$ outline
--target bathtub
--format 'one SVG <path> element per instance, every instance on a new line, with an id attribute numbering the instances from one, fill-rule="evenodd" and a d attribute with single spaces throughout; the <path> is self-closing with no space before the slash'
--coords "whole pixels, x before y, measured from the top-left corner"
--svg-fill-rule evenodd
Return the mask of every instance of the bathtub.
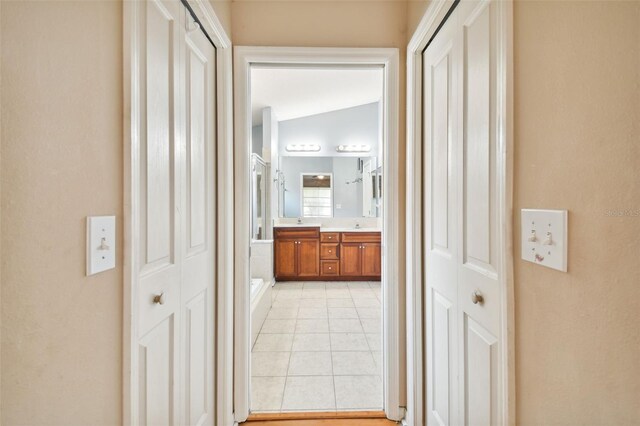
<path id="1" fill-rule="evenodd" d="M 251 348 L 255 343 L 260 330 L 271 308 L 272 296 L 272 292 L 271 281 L 266 282 L 261 278 L 253 278 L 250 283 L 251 313 Z"/>

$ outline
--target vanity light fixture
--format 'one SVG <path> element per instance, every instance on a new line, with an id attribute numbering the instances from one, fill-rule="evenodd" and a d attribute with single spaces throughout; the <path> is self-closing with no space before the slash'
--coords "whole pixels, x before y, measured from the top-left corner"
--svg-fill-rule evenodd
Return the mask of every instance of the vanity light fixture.
<path id="1" fill-rule="evenodd" d="M 320 145 L 316 144 L 288 144 L 286 147 L 286 151 L 291 152 L 317 152 L 321 150 L 321 149 Z"/>
<path id="2" fill-rule="evenodd" d="M 358 145 L 340 145 L 335 149 L 339 152 L 369 152 L 371 149 L 370 145 L 366 144 L 362 144 Z"/>

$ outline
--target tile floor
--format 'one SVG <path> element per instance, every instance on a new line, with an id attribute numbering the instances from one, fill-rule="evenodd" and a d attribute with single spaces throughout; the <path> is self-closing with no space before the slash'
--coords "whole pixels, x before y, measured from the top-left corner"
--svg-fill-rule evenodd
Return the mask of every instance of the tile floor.
<path id="1" fill-rule="evenodd" d="M 382 409 L 382 392 L 381 319 L 382 315 L 380 282 L 285 282 L 274 285 L 272 307 L 263 325 L 252 351 L 252 379 L 251 412 L 359 410 Z"/>

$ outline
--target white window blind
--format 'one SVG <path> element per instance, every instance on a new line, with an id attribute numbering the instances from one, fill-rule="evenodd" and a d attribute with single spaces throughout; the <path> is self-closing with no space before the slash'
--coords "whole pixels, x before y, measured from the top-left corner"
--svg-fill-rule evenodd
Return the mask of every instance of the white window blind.
<path id="1" fill-rule="evenodd" d="M 303 217 L 332 217 L 332 192 L 331 188 L 305 187 L 303 190 Z"/>

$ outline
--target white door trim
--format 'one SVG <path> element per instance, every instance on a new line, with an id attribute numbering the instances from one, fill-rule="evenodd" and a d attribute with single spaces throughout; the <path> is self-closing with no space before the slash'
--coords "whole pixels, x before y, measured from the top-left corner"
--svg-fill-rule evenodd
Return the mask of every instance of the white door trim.
<path id="1" fill-rule="evenodd" d="M 211 368 L 216 370 L 216 393 L 215 398 L 216 424 L 233 425 L 232 377 L 233 349 L 233 240 L 233 168 L 232 85 L 232 57 L 231 42 L 210 4 L 205 0 L 187 0 L 214 43 L 216 50 L 217 108 L 217 188 L 211 188 L 217 191 L 217 203 L 217 254 L 216 325 L 217 334 L 215 342 L 217 358 L 211 360 Z M 137 214 L 139 210 L 139 196 L 137 189 L 140 176 L 136 166 L 140 140 L 140 109 L 139 52 L 140 42 L 139 13 L 145 2 L 137 1 L 126 1 L 123 5 L 123 103 L 124 119 L 123 128 L 124 150 L 124 204 L 123 227 L 124 231 L 123 316 L 123 425 L 136 424 L 139 397 L 136 393 L 138 376 L 137 330 L 138 308 L 136 303 L 138 292 L 137 270 L 139 249 Z"/>
<path id="2" fill-rule="evenodd" d="M 250 93 L 250 68 L 252 64 L 363 66 L 381 66 L 384 70 L 384 95 L 383 115 L 384 161 L 383 236 L 382 265 L 384 330 L 383 328 L 384 408 L 388 418 L 395 420 L 403 419 L 404 409 L 399 406 L 400 390 L 400 339 L 399 296 L 398 285 L 390 286 L 385 283 L 396 282 L 399 268 L 398 250 L 399 246 L 399 166 L 398 159 L 399 101 L 398 50 L 391 48 L 300 48 L 278 47 L 234 47 L 235 104 L 235 219 L 236 244 L 235 249 L 235 281 L 236 285 L 235 302 L 235 382 L 234 393 L 236 422 L 245 421 L 249 414 L 250 371 L 249 292 L 250 272 L 249 268 L 250 224 L 249 200 L 250 192 L 250 153 L 248 140 L 251 130 L 249 97 Z"/>
<path id="3" fill-rule="evenodd" d="M 423 229 L 429 225 L 423 223 L 423 195 L 422 180 L 424 175 L 422 146 L 423 64 L 422 53 L 455 2 L 451 0 L 435 0 L 429 5 L 408 46 L 407 55 L 407 215 L 406 243 L 407 263 L 406 277 L 407 335 L 407 411 L 406 424 L 411 425 L 425 424 L 426 418 L 424 410 L 425 361 L 423 318 L 425 306 L 422 288 L 424 281 L 423 254 Z M 499 411 L 505 425 L 515 425 L 515 358 L 512 230 L 513 156 L 513 0 L 498 1 L 497 38 L 500 44 L 496 53 L 498 60 L 498 84 L 497 89 L 498 109 L 498 147 L 500 154 L 496 177 L 499 182 L 499 224 L 500 228 L 499 273 L 502 303 L 500 339 L 505 342 L 502 346 L 500 380 Z"/>

